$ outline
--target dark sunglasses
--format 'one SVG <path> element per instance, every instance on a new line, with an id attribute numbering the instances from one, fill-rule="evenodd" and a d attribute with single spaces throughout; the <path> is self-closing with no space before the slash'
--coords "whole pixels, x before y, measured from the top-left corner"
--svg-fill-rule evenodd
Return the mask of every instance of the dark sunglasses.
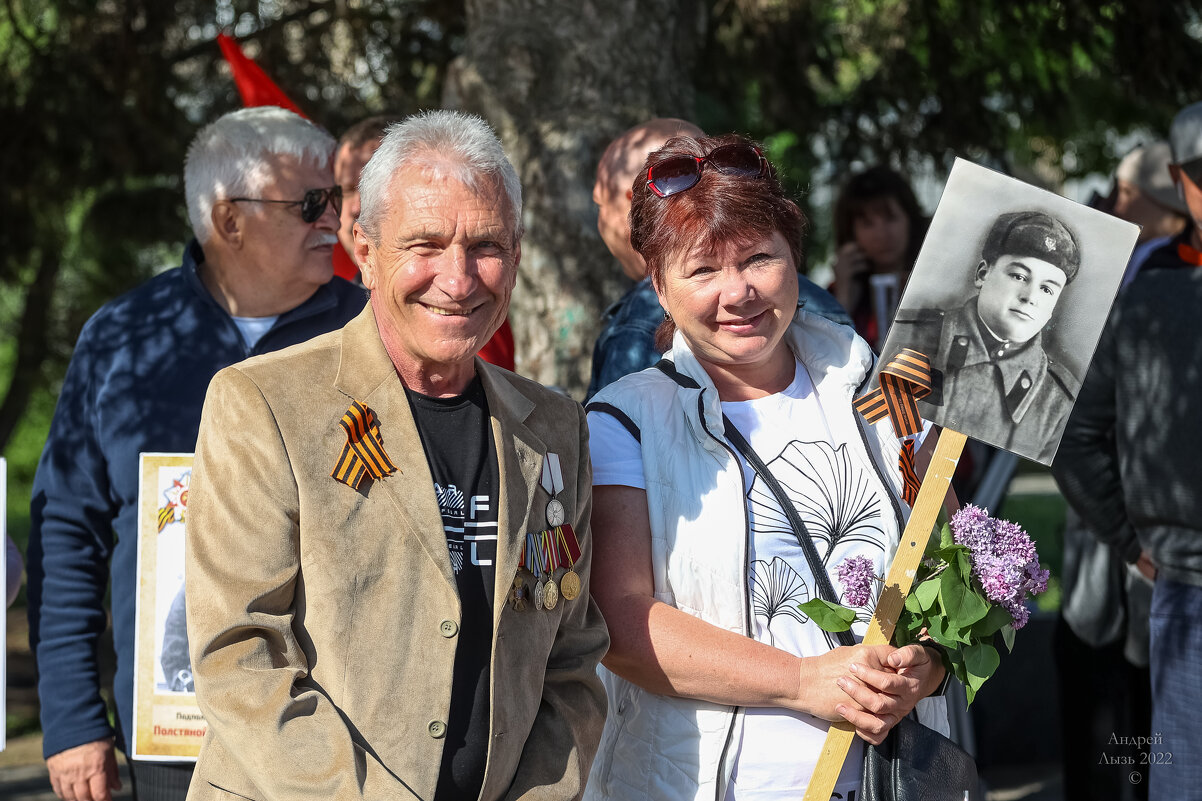
<path id="1" fill-rule="evenodd" d="M 1202 187 L 1202 158 L 1198 158 L 1178 165 L 1178 169 L 1182 172 L 1197 186 Z"/>
<path id="2" fill-rule="evenodd" d="M 723 174 L 752 178 L 762 177 L 767 171 L 767 161 L 756 147 L 748 144 L 729 144 L 718 147 L 703 157 L 685 155 L 669 157 L 650 166 L 647 173 L 648 186 L 659 197 L 664 198 L 690 189 L 700 181 L 703 168 L 707 163 Z"/>
<path id="3" fill-rule="evenodd" d="M 342 190 L 340 185 L 326 188 L 309 189 L 305 193 L 303 199 L 295 201 L 240 197 L 228 199 L 232 202 L 253 202 L 288 205 L 299 205 L 302 220 L 306 223 L 312 223 L 318 220 L 325 211 L 327 204 L 332 205 L 336 215 L 340 214 L 342 202 Z"/>

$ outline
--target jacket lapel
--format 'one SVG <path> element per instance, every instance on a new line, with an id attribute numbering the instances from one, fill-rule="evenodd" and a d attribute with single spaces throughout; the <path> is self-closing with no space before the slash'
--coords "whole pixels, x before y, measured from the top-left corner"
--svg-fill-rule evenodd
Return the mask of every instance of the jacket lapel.
<path id="1" fill-rule="evenodd" d="M 547 447 L 524 423 L 534 407 L 533 402 L 514 387 L 501 370 L 477 359 L 476 366 L 481 375 L 487 399 L 496 444 L 500 486 L 498 516 L 498 533 L 494 597 L 494 629 L 498 624 L 516 573 L 526 532 L 547 528 L 538 510 L 531 509 Z"/>
<path id="2" fill-rule="evenodd" d="M 367 496 L 378 495 L 388 498 L 395 511 L 395 518 L 400 528 L 419 542 L 445 580 L 453 586 L 454 580 L 442 520 L 424 450 L 401 382 L 379 336 L 372 308 L 370 304 L 343 329 L 339 370 L 334 386 L 347 397 L 348 406 L 352 400 L 358 400 L 374 412 L 385 451 L 397 468 L 396 472 L 362 486 Z"/>

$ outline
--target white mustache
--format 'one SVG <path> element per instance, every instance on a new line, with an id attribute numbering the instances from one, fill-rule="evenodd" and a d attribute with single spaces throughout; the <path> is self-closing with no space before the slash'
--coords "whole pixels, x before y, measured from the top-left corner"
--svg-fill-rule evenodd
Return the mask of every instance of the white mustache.
<path id="1" fill-rule="evenodd" d="M 321 247 L 338 243 L 338 239 L 335 234 L 323 232 L 313 237 L 310 242 L 310 247 Z"/>

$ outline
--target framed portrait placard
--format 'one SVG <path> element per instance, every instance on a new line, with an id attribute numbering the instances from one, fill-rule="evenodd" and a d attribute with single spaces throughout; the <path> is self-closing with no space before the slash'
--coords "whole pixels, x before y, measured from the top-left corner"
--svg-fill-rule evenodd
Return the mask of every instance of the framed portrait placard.
<path id="1" fill-rule="evenodd" d="M 970 162 L 957 158 L 890 327 L 878 365 L 878 372 L 906 348 L 930 358 L 932 392 L 917 403 L 920 415 L 931 422 L 1043 464 L 1051 464 L 1139 234 L 1138 226 Z"/>
<path id="2" fill-rule="evenodd" d="M 134 723 L 132 758 L 148 760 L 195 761 L 207 726 L 197 706 L 188 651 L 184 597 L 184 551 L 187 502 L 193 459 L 193 454 L 142 453 L 140 464 L 134 699 Z"/>

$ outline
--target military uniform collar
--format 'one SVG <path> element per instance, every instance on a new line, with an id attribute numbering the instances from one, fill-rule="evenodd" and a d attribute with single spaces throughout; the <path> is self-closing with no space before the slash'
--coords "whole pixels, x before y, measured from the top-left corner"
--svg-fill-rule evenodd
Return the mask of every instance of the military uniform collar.
<path id="1" fill-rule="evenodd" d="M 960 363 L 948 366 L 963 367 L 992 362 L 997 368 L 1005 395 L 1005 405 L 1014 422 L 1021 420 L 1037 394 L 1031 390 L 1047 378 L 1048 360 L 1042 345 L 1042 331 L 1026 342 L 1018 345 L 997 341 L 991 336 L 987 339 L 976 308 L 975 296 L 957 311 L 955 320 L 946 328 L 951 336 L 948 352 L 952 354 L 964 353 L 962 359 L 954 359 Z M 990 339 L 997 343 L 991 350 Z"/>

